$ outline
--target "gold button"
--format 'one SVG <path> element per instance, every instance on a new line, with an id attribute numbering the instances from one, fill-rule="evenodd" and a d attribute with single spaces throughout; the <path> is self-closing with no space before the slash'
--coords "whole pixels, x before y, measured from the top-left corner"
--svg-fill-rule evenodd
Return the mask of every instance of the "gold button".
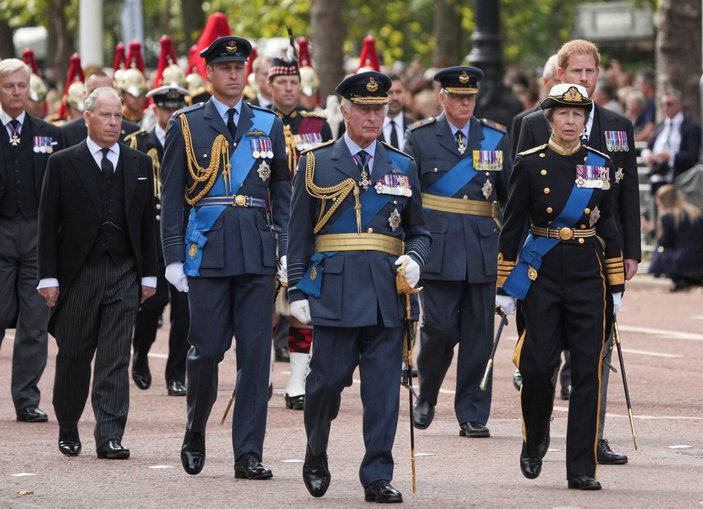
<path id="1" fill-rule="evenodd" d="M 552 223 L 551 219 L 550 221 L 548 221 L 547 225 L 551 225 Z"/>
<path id="2" fill-rule="evenodd" d="M 233 148 L 234 146 L 236 149 L 237 144 L 235 141 L 233 144 Z"/>
<path id="3" fill-rule="evenodd" d="M 541 153 L 540 152 L 539 157 L 542 158 L 546 157 L 546 154 L 545 153 Z"/>
<path id="4" fill-rule="evenodd" d="M 583 238 L 579 238 L 578 241 L 579 244 L 584 244 L 584 242 L 585 242 Z"/>
<path id="5" fill-rule="evenodd" d="M 156 221 L 160 221 L 160 216 L 158 213 L 155 217 Z"/>
<path id="6" fill-rule="evenodd" d="M 585 224 L 581 224 L 580 227 L 582 229 L 586 229 L 586 225 Z"/>
<path id="7" fill-rule="evenodd" d="M 468 196 L 466 195 L 464 195 L 463 198 L 464 200 L 468 200 Z"/>
<path id="8" fill-rule="evenodd" d="M 544 194 L 549 194 L 550 192 L 550 188 L 546 187 L 544 189 Z"/>
<path id="9" fill-rule="evenodd" d="M 540 173 L 544 176 L 547 175 L 547 171 L 546 169 L 542 169 Z"/>
<path id="10" fill-rule="evenodd" d="M 553 208 L 551 207 L 547 207 L 546 212 L 550 214 L 553 212 Z"/>
<path id="11" fill-rule="evenodd" d="M 367 233 L 373 233 L 373 228 L 368 228 L 367 231 Z"/>
<path id="12" fill-rule="evenodd" d="M 588 215 L 588 213 L 589 215 L 591 211 L 590 208 L 586 208 L 584 211 L 584 213 Z"/>
<path id="13" fill-rule="evenodd" d="M 161 204 L 159 203 L 157 203 L 155 207 L 157 209 L 155 210 L 160 210 L 161 208 Z"/>

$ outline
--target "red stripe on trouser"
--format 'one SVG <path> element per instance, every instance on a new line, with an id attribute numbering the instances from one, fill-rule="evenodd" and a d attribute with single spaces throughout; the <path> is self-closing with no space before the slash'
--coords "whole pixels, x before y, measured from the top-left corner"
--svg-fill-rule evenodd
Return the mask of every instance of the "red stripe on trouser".
<path id="1" fill-rule="evenodd" d="M 312 340 L 312 328 L 307 328 L 289 327 L 288 338 L 289 352 L 294 353 L 309 353 L 310 351 Z"/>

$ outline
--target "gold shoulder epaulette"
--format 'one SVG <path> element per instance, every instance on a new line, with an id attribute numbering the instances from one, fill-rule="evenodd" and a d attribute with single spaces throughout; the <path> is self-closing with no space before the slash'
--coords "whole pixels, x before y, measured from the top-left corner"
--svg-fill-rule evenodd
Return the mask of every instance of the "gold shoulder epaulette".
<path id="1" fill-rule="evenodd" d="M 587 145 L 584 145 L 584 147 L 588 150 L 597 154 L 609 160 L 612 158 L 608 155 L 609 154 L 597 150 Z"/>
<path id="2" fill-rule="evenodd" d="M 436 118 L 434 117 L 429 117 L 429 118 L 418 120 L 408 127 L 409 130 L 413 130 L 423 126 L 430 125 L 436 122 Z"/>
<path id="3" fill-rule="evenodd" d="M 250 108 L 260 111 L 266 112 L 272 115 L 276 115 L 276 114 L 273 110 L 259 106 L 251 104 L 252 103 L 247 103 Z"/>
<path id="4" fill-rule="evenodd" d="M 507 135 L 507 128 L 503 125 L 488 119 L 484 118 L 480 119 L 480 121 L 483 125 L 487 126 L 502 132 Z"/>
<path id="5" fill-rule="evenodd" d="M 177 116 L 183 113 L 188 113 L 192 111 L 194 111 L 201 108 L 205 106 L 205 102 L 200 102 L 185 107 L 175 112 L 174 112 L 172 116 Z"/>
<path id="6" fill-rule="evenodd" d="M 539 151 L 547 147 L 547 144 L 543 144 L 538 146 L 537 146 L 518 153 L 518 155 L 522 156 L 531 154 Z"/>
<path id="7" fill-rule="evenodd" d="M 328 120 L 326 116 L 319 113 L 302 110 L 302 111 L 299 112 L 302 117 L 307 118 L 315 118 L 324 120 Z"/>
<path id="8" fill-rule="evenodd" d="M 389 144 L 384 141 L 380 141 L 380 142 L 387 150 L 391 150 L 404 156 L 412 160 L 414 160 L 414 158 L 410 155 L 393 146 Z"/>
<path id="9" fill-rule="evenodd" d="M 147 130 L 141 129 L 127 135 L 123 138 L 123 142 L 129 144 L 130 148 L 137 149 L 137 140 L 139 136 L 147 134 Z"/>
<path id="10" fill-rule="evenodd" d="M 334 143 L 337 140 L 330 140 L 325 142 L 324 142 L 314 147 L 304 150 L 300 153 L 301 156 L 309 152 L 318 150 L 319 149 Z"/>

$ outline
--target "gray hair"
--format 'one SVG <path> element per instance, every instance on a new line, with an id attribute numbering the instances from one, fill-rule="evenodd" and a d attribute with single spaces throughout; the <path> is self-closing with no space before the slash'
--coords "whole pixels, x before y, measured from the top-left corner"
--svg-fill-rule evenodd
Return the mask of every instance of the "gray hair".
<path id="1" fill-rule="evenodd" d="M 550 56 L 546 62 L 543 69 L 542 78 L 545 80 L 549 80 L 553 79 L 556 75 L 557 63 L 557 54 L 553 54 L 555 55 Z"/>
<path id="2" fill-rule="evenodd" d="M 101 97 L 110 95 L 117 99 L 121 104 L 121 99 L 119 94 L 114 88 L 110 87 L 99 87 L 92 92 L 87 98 L 85 102 L 85 110 L 92 113 L 95 109 L 97 101 Z"/>
<path id="3" fill-rule="evenodd" d="M 24 70 L 26 73 L 28 82 L 31 74 L 31 70 L 29 66 L 21 60 L 16 58 L 9 58 L 7 59 L 0 60 L 0 78 L 4 78 L 9 75 L 19 70 Z"/>

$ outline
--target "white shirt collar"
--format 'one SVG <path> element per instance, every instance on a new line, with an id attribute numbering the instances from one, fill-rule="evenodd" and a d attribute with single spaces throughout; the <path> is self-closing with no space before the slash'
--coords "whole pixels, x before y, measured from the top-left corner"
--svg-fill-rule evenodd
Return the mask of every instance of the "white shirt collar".
<path id="1" fill-rule="evenodd" d="M 227 123 L 228 113 L 227 113 L 231 106 L 228 106 L 218 100 L 213 96 L 211 98 L 214 105 L 216 109 L 226 124 Z M 242 104 L 242 98 L 234 105 L 235 111 L 234 121 L 238 124 L 238 118 L 241 112 Z"/>
<path id="2" fill-rule="evenodd" d="M 166 131 L 157 124 L 155 126 L 155 134 L 157 138 L 161 144 L 162 148 L 165 146 L 165 139 Z"/>
<path id="3" fill-rule="evenodd" d="M 7 125 L 13 118 L 5 112 L 0 107 L 0 122 L 1 122 L 3 126 L 8 126 Z M 18 120 L 20 124 L 23 124 L 26 115 L 24 109 L 16 118 L 16 120 Z"/>

